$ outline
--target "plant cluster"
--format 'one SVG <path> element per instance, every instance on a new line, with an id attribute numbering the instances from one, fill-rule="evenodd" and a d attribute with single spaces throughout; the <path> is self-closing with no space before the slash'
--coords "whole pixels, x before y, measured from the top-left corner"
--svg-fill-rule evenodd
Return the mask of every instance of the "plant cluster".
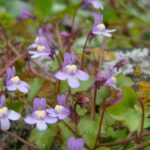
<path id="1" fill-rule="evenodd" d="M 146 83 L 141 82 L 139 87 L 133 87 L 134 83 L 131 78 L 118 71 L 128 63 L 128 59 L 120 59 L 114 66 L 104 67 L 107 55 L 105 48 L 107 38 L 111 38 L 115 33 L 116 29 L 110 29 L 103 23 L 103 16 L 100 9 L 104 9 L 103 3 L 98 0 L 85 0 L 79 4 L 75 11 L 73 18 L 71 27 L 69 31 L 56 32 L 56 35 L 49 32 L 53 29 L 50 24 L 40 28 L 34 42 L 28 48 L 28 50 L 18 55 L 17 49 L 12 45 L 8 45 L 17 56 L 15 59 L 10 61 L 0 72 L 0 103 L 0 129 L 3 132 L 15 137 L 22 142 L 33 149 L 51 149 L 58 145 L 60 149 L 77 150 L 98 150 L 134 149 L 146 147 L 150 142 L 145 142 L 150 133 L 147 129 L 150 125 L 149 115 L 148 111 L 145 107 L 145 101 L 149 100 L 148 84 L 145 89 Z M 72 46 L 77 39 L 80 28 L 76 30 L 75 26 L 77 13 L 79 9 L 94 9 L 92 15 L 94 22 L 87 35 L 83 48 L 78 48 Z M 20 120 L 21 125 L 27 124 L 31 131 L 29 141 L 27 141 L 8 131 L 11 127 L 10 121 L 16 121 Z M 94 40 L 97 36 L 101 37 L 100 47 L 96 55 L 87 49 L 87 44 Z M 24 7 L 18 20 L 22 22 L 28 19 L 33 19 L 37 18 Z M 17 61 L 21 58 L 24 58 L 25 62 L 23 70 L 24 76 L 20 76 Z M 46 69 L 50 66 L 50 71 Z M 134 89 L 139 89 L 138 93 Z M 144 95 L 147 90 L 147 96 Z M 143 93 L 143 86 L 145 91 Z M 33 102 L 33 107 L 31 106 Z"/>

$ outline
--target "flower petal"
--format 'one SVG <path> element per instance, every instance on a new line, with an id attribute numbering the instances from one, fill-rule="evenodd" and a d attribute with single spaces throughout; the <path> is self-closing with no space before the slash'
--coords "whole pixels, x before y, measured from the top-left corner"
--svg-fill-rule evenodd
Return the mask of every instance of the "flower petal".
<path id="1" fill-rule="evenodd" d="M 8 113 L 8 115 L 7 115 L 9 119 L 14 121 L 19 119 L 21 115 L 18 113 L 12 110 L 9 110 Z"/>
<path id="2" fill-rule="evenodd" d="M 0 129 L 4 131 L 8 130 L 10 127 L 10 122 L 8 118 L 6 117 L 2 118 L 0 120 Z"/>
<path id="3" fill-rule="evenodd" d="M 19 90 L 20 91 L 24 93 L 28 93 L 29 86 L 26 82 L 22 81 L 20 81 L 20 82 L 17 86 L 17 87 Z"/>
<path id="4" fill-rule="evenodd" d="M 17 90 L 17 86 L 13 83 L 11 81 L 7 83 L 6 87 L 8 91 L 13 91 Z"/>
<path id="5" fill-rule="evenodd" d="M 81 85 L 80 84 L 76 76 L 73 76 L 69 75 L 68 78 L 68 83 L 71 88 L 77 88 Z"/>
<path id="6" fill-rule="evenodd" d="M 51 124 L 56 123 L 58 119 L 54 117 L 48 117 L 48 115 L 45 119 L 45 122 L 49 124 Z"/>
<path id="7" fill-rule="evenodd" d="M 63 71 L 59 71 L 54 75 L 57 79 L 62 80 L 66 80 L 67 78 L 67 73 L 61 72 Z"/>
<path id="8" fill-rule="evenodd" d="M 36 123 L 37 121 L 38 120 L 34 117 L 30 115 L 29 115 L 25 117 L 24 120 L 27 124 L 31 124 L 32 125 Z"/>
<path id="9" fill-rule="evenodd" d="M 76 74 L 77 77 L 81 80 L 85 81 L 89 79 L 89 75 L 85 72 L 81 70 L 78 70 Z"/>
<path id="10" fill-rule="evenodd" d="M 47 129 L 47 125 L 45 121 L 43 120 L 38 120 L 36 124 L 36 128 L 42 131 L 42 130 L 46 130 Z"/>

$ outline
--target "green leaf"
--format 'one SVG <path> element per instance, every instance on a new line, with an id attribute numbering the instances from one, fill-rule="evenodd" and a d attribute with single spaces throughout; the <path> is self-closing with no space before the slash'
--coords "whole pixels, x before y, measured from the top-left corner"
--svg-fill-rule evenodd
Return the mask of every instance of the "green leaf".
<path id="1" fill-rule="evenodd" d="M 131 78 L 126 76 L 122 74 L 118 74 L 116 77 L 117 81 L 117 87 L 121 89 L 126 88 L 124 87 L 129 87 L 133 85 L 134 85 L 134 83 L 131 79 Z"/>
<path id="2" fill-rule="evenodd" d="M 76 93 L 88 90 L 92 85 L 94 83 L 95 79 L 92 77 L 90 77 L 89 80 L 85 81 L 80 81 L 80 87 L 75 89 L 72 89 L 72 94 L 76 94 Z"/>
<path id="3" fill-rule="evenodd" d="M 29 138 L 29 141 L 34 142 L 38 145 L 41 150 L 45 150 L 46 148 L 50 148 L 50 147 L 53 143 L 53 141 L 57 133 L 57 131 L 56 126 L 52 125 L 50 125 L 48 129 L 44 131 L 36 130 L 38 129 L 33 129 Z"/>
<path id="4" fill-rule="evenodd" d="M 101 148 L 97 148 L 96 150 L 112 150 L 108 147 L 99 147 Z"/>
<path id="5" fill-rule="evenodd" d="M 52 6 L 51 8 L 52 4 L 52 0 L 36 0 L 34 1 L 34 5 L 35 11 L 37 16 L 41 19 L 44 17 L 49 15 L 51 11 Z"/>
<path id="6" fill-rule="evenodd" d="M 140 123 L 141 121 L 139 120 L 141 120 L 139 115 L 138 114 L 134 109 L 130 108 L 126 111 L 124 118 L 124 121 L 125 123 L 128 127 L 130 131 L 131 132 L 135 131 L 139 129 L 141 124 Z"/>
<path id="7" fill-rule="evenodd" d="M 115 119 L 118 120 L 124 120 L 124 115 L 127 110 L 135 104 L 136 104 L 137 100 L 137 97 L 135 91 L 131 88 L 127 87 L 129 88 L 125 88 L 123 91 L 123 97 L 118 103 L 107 108 L 107 113 Z"/>
<path id="8" fill-rule="evenodd" d="M 83 109 L 80 105 L 77 105 L 76 110 L 78 115 L 80 116 L 84 116 L 87 111 L 84 107 Z"/>
<path id="9" fill-rule="evenodd" d="M 63 142 L 61 145 L 62 150 L 63 149 L 67 149 L 67 141 L 69 137 L 74 136 L 73 132 L 62 122 L 58 122 L 60 123 L 58 125 L 61 131 L 61 135 Z"/>
<path id="10" fill-rule="evenodd" d="M 20 112 L 23 110 L 24 106 L 24 104 L 20 102 L 12 102 L 14 103 L 10 103 L 8 106 L 9 108 L 15 111 Z"/>
<path id="11" fill-rule="evenodd" d="M 41 83 L 39 79 L 37 78 L 36 77 L 30 85 L 30 87 L 27 99 L 30 101 L 31 101 L 35 98 L 33 97 L 36 97 L 37 93 L 39 92 L 41 87 Z"/>
<path id="12" fill-rule="evenodd" d="M 96 104 L 99 105 L 100 105 L 102 101 L 103 101 L 108 97 L 110 92 L 110 88 L 105 86 L 101 87 L 97 92 L 96 99 Z"/>
<path id="13" fill-rule="evenodd" d="M 99 118 L 97 116 L 95 120 L 92 120 L 88 118 L 82 118 L 79 123 L 78 125 L 78 129 L 79 133 L 83 136 L 84 139 L 86 144 L 92 149 L 95 143 L 96 138 L 98 129 L 99 122 Z"/>
<path id="14" fill-rule="evenodd" d="M 0 90 L 1 92 L 4 88 L 4 83 L 2 78 L 0 78 Z"/>
<path id="15" fill-rule="evenodd" d="M 69 88 L 67 81 L 60 81 L 60 93 L 63 94 L 67 92 Z"/>

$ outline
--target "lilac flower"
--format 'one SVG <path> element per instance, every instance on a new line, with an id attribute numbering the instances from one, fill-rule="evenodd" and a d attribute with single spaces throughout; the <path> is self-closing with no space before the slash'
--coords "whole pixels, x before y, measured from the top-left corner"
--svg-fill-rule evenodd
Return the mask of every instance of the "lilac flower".
<path id="1" fill-rule="evenodd" d="M 10 127 L 10 120 L 15 121 L 19 119 L 21 115 L 18 113 L 12 110 L 8 109 L 5 105 L 5 97 L 6 96 L 2 95 L 0 97 L 0 130 L 3 130 L 4 131 L 9 129 Z"/>
<path id="2" fill-rule="evenodd" d="M 93 28 L 92 29 L 92 33 L 96 35 L 99 35 L 100 34 L 107 37 L 111 37 L 112 36 L 111 32 L 117 31 L 114 29 L 110 30 L 106 29 L 105 25 L 102 23 L 103 19 L 103 17 L 102 16 L 97 14 L 98 15 L 95 15 Z"/>
<path id="3" fill-rule="evenodd" d="M 9 91 L 14 91 L 18 90 L 23 93 L 28 93 L 29 86 L 26 82 L 22 81 L 19 77 L 15 75 L 15 68 L 13 67 L 11 68 L 7 68 L 6 71 L 7 75 L 6 84 L 6 89 Z"/>
<path id="4" fill-rule="evenodd" d="M 64 120 L 69 114 L 70 116 L 70 111 L 67 107 L 66 102 L 66 96 L 64 95 L 58 95 L 58 100 L 57 98 L 58 104 L 59 105 L 56 105 L 54 109 L 48 109 L 47 111 L 51 117 L 53 117 L 57 118 L 61 120 Z"/>
<path id="5" fill-rule="evenodd" d="M 75 66 L 74 64 L 76 60 L 74 53 L 66 52 L 64 55 L 64 61 L 62 70 L 57 72 L 55 75 L 56 78 L 60 80 L 67 80 L 70 87 L 73 88 L 77 88 L 81 85 L 80 84 L 79 80 L 85 81 L 89 79 L 89 75 L 85 72 L 77 68 L 76 64 Z"/>
<path id="6" fill-rule="evenodd" d="M 47 124 L 51 124 L 56 123 L 57 119 L 54 117 L 49 116 L 46 110 L 46 104 L 47 106 L 45 98 L 35 98 L 33 104 L 33 106 L 34 110 L 32 114 L 25 117 L 24 121 L 28 124 L 32 125 L 36 124 L 36 128 L 40 130 L 46 130 L 47 128 Z"/>
<path id="7" fill-rule="evenodd" d="M 99 87 L 97 88 L 100 88 L 100 86 L 106 86 L 111 87 L 115 89 L 119 89 L 116 87 L 116 78 L 114 76 L 116 72 L 115 71 L 113 68 L 109 68 L 108 72 L 101 72 L 101 73 L 97 75 L 95 84 Z"/>
<path id="8" fill-rule="evenodd" d="M 125 65 L 129 63 L 129 60 L 127 59 L 121 59 L 121 60 L 117 62 L 114 66 L 115 67 L 118 69 L 125 66 Z"/>
<path id="9" fill-rule="evenodd" d="M 44 36 L 48 39 L 51 39 L 53 36 L 51 32 L 50 31 L 51 27 L 52 28 L 51 24 L 47 24 L 47 25 L 41 28 L 41 31 Z"/>
<path id="10" fill-rule="evenodd" d="M 82 150 L 84 147 L 84 140 L 81 138 L 75 139 L 77 138 L 71 137 L 70 137 L 67 142 L 67 146 L 68 150 Z"/>
<path id="11" fill-rule="evenodd" d="M 66 95 L 61 95 L 59 94 L 57 98 L 57 100 L 58 104 L 62 106 L 67 108 L 66 101 Z"/>
<path id="12" fill-rule="evenodd" d="M 26 5 L 23 5 L 21 8 L 21 10 L 19 18 L 22 22 L 22 20 L 31 19 L 35 19 L 35 15 L 34 17 L 32 14 L 28 9 Z"/>
<path id="13" fill-rule="evenodd" d="M 65 52 L 64 55 L 64 59 L 63 66 L 65 66 L 69 64 L 74 64 L 76 60 L 76 57 L 74 53 L 72 52 Z"/>
<path id="14" fill-rule="evenodd" d="M 38 34 L 38 36 L 36 38 L 34 43 L 30 46 L 28 47 L 31 49 L 36 49 L 36 51 L 29 51 L 29 53 L 33 56 L 31 56 L 32 58 L 45 57 L 43 58 L 50 56 L 51 54 L 51 50 L 49 46 L 48 42 L 46 38 L 43 34 L 43 33 L 42 29 L 39 29 Z"/>
<path id="15" fill-rule="evenodd" d="M 83 4 L 83 8 L 85 8 L 89 5 L 92 4 L 94 8 L 100 9 L 99 8 L 103 10 L 104 6 L 103 8 L 103 3 L 99 0 L 85 0 Z"/>
<path id="16" fill-rule="evenodd" d="M 85 72 L 77 68 L 77 66 L 73 64 L 69 64 L 69 65 L 64 66 L 61 71 L 58 71 L 55 75 L 56 78 L 60 80 L 67 80 L 70 87 L 73 88 L 77 88 L 81 85 L 80 84 L 79 80 L 85 81 L 89 79 L 89 75 Z"/>

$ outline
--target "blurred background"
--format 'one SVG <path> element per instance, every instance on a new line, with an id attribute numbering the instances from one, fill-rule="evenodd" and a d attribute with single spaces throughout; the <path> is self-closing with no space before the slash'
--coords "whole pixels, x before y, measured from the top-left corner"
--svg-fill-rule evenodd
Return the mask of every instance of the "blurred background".
<path id="1" fill-rule="evenodd" d="M 75 11 L 78 7 L 81 0 L 0 0 L 0 35 L 4 34 L 6 31 L 10 39 L 19 42 L 26 46 L 30 43 L 33 38 L 33 41 L 35 37 L 39 28 L 45 25 L 50 24 L 53 35 L 57 26 L 58 31 L 70 31 L 71 27 L 72 17 Z M 117 48 L 121 49 L 125 48 L 150 47 L 150 1 L 148 0 L 102 0 L 104 6 L 104 10 L 97 12 L 103 14 L 104 18 L 104 22 L 106 26 L 110 29 L 117 29 L 112 38 L 108 39 L 107 43 L 107 47 L 112 48 Z M 81 28 L 82 30 L 79 35 L 78 38 L 74 44 L 76 46 L 83 46 L 84 41 L 88 32 L 93 24 L 93 18 L 91 14 L 96 11 L 90 8 L 86 9 L 81 8 L 77 13 L 77 16 L 75 20 L 75 29 Z M 33 16 L 29 19 L 24 21 L 20 21 L 19 16 L 20 18 L 21 12 L 24 8 L 28 10 Z M 101 39 L 97 38 L 88 47 L 98 47 Z M 0 44 L 3 45 L 2 37 Z"/>

